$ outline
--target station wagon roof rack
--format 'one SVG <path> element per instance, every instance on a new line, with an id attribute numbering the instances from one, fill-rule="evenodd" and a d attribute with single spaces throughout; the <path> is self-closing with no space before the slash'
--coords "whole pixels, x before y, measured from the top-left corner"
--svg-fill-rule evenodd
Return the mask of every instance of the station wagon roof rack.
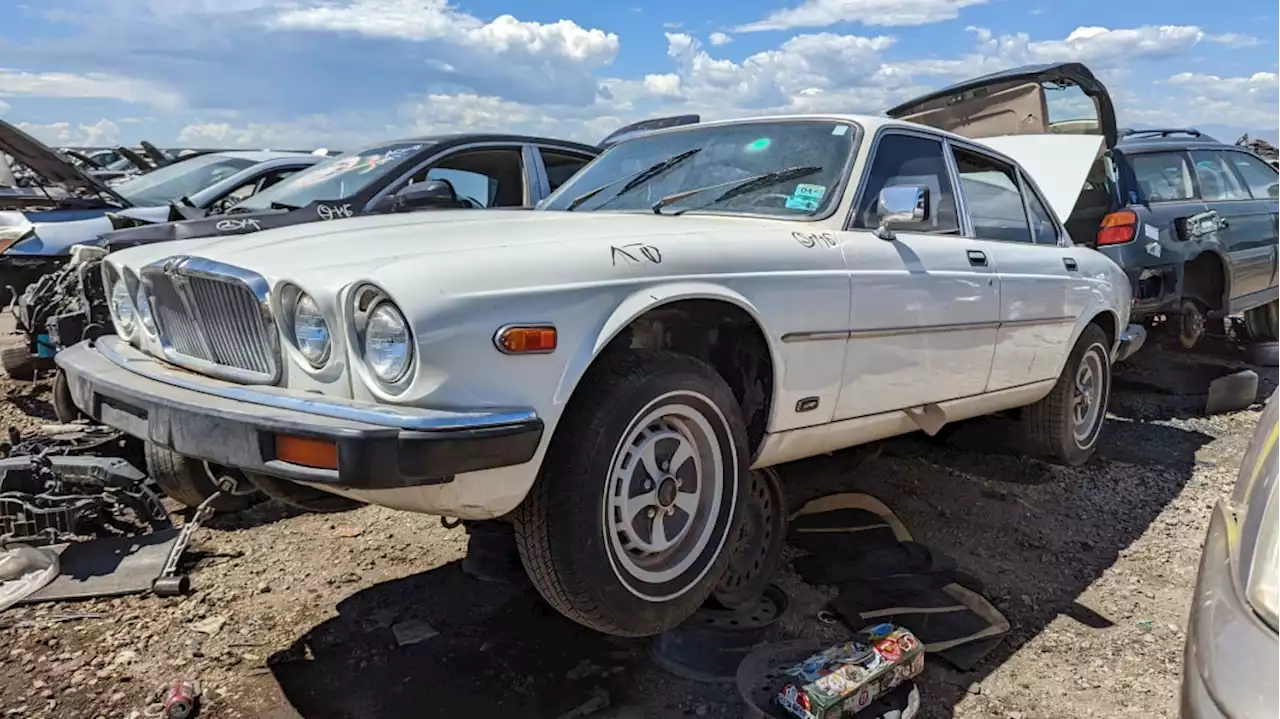
<path id="1" fill-rule="evenodd" d="M 1140 135 L 1157 135 L 1163 137 L 1175 134 L 1184 134 L 1202 138 L 1205 134 L 1194 128 L 1171 128 L 1149 129 L 1142 129 L 1126 128 L 1121 131 L 1121 137 L 1128 137 Z"/>

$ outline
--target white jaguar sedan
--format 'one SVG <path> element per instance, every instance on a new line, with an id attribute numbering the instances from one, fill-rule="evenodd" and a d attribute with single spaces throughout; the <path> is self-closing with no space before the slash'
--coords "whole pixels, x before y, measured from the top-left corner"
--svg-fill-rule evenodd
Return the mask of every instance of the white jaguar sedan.
<path id="1" fill-rule="evenodd" d="M 709 122 L 643 133 L 608 149 L 533 210 L 442 212 L 361 217 L 250 234 L 152 245 L 116 252 L 103 263 L 116 333 L 58 354 L 76 404 L 91 416 L 200 466 L 238 470 L 267 493 L 312 509 L 352 500 L 456 518 L 512 521 L 525 568 L 542 595 L 566 616 L 605 633 L 638 637 L 662 632 L 691 615 L 724 577 L 752 470 L 1006 409 L 1020 412 L 1029 451 L 1074 466 L 1091 457 L 1103 427 L 1113 361 L 1136 349 L 1145 335 L 1127 325 L 1132 292 L 1123 272 L 1105 256 L 1071 241 L 1064 226 L 1103 138 L 1028 126 L 1020 115 L 1010 137 L 981 141 L 918 124 L 872 116 L 821 115 Z M 1053 77 L 1001 78 L 1014 86 L 1063 81 L 1062 66 Z M 436 180 L 421 192 L 447 195 L 453 188 Z"/>

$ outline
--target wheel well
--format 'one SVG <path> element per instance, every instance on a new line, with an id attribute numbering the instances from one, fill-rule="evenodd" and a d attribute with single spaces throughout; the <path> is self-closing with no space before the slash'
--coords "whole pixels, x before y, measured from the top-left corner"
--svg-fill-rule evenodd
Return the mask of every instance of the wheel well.
<path id="1" fill-rule="evenodd" d="M 1118 332 L 1117 321 L 1114 314 L 1108 311 L 1104 311 L 1092 318 L 1091 323 L 1099 326 L 1107 336 L 1108 344 L 1109 348 L 1113 347 L 1118 336 Z"/>
<path id="2" fill-rule="evenodd" d="M 1198 299 L 1211 310 L 1221 310 L 1226 293 L 1226 272 L 1221 258 L 1216 252 L 1204 252 L 1185 264 L 1183 274 L 1183 297 Z"/>
<path id="3" fill-rule="evenodd" d="M 677 301 L 650 309 L 635 319 L 612 339 L 602 354 L 630 349 L 662 349 L 686 354 L 709 363 L 728 384 L 742 408 L 751 454 L 755 452 L 764 438 L 774 390 L 774 365 L 765 335 L 753 317 L 737 305 L 718 300 L 695 299 Z"/>

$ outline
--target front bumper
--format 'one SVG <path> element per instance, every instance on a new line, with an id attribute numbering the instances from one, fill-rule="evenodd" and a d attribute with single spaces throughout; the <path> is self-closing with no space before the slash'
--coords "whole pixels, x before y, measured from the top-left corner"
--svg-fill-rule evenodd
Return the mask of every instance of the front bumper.
<path id="1" fill-rule="evenodd" d="M 1138 324 L 1129 324 L 1120 335 L 1118 347 L 1113 362 L 1121 362 L 1133 356 L 1145 343 L 1147 336 L 1146 328 Z"/>
<path id="2" fill-rule="evenodd" d="M 1231 565 L 1230 526 L 1234 521 L 1225 503 L 1220 502 L 1214 509 L 1204 546 L 1196 589 L 1193 598 L 1184 657 L 1180 719 L 1220 719 L 1274 716 L 1280 693 L 1276 688 L 1278 635 L 1261 621 L 1238 592 Z"/>
<path id="3" fill-rule="evenodd" d="M 392 406 L 293 392 L 275 387 L 253 387 L 224 382 L 178 369 L 139 351 L 113 334 L 69 347 L 58 354 L 55 361 L 66 375 L 74 404 L 97 421 L 184 455 L 228 466 L 298 481 L 361 490 L 389 489 L 448 483 L 458 474 L 519 464 L 532 460 L 542 435 L 544 423 L 530 410 L 483 409 L 471 411 Z M 285 461 L 276 456 L 276 438 L 282 436 L 316 439 L 337 445 L 337 468 L 322 468 Z"/>

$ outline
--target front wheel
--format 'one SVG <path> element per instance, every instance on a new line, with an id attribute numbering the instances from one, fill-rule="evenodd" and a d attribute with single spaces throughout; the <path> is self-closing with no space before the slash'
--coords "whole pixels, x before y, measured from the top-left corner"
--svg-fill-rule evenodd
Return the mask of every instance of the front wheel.
<path id="1" fill-rule="evenodd" d="M 1095 324 L 1089 324 L 1083 331 L 1052 391 L 1038 402 L 1025 408 L 1022 413 L 1022 421 L 1030 451 L 1049 460 L 1072 466 L 1080 466 L 1087 462 L 1096 450 L 1108 405 L 1112 381 L 1109 348 L 1105 332 Z"/>
<path id="2" fill-rule="evenodd" d="M 724 574 L 730 554 L 729 538 L 737 536 L 747 484 L 747 440 L 741 410 L 728 384 L 707 364 L 690 356 L 664 351 L 634 350 L 604 358 L 591 368 L 560 422 L 537 481 L 513 517 L 518 547 L 527 573 L 542 596 L 563 615 L 592 629 L 617 636 L 651 636 L 678 625 L 702 605 Z"/>

